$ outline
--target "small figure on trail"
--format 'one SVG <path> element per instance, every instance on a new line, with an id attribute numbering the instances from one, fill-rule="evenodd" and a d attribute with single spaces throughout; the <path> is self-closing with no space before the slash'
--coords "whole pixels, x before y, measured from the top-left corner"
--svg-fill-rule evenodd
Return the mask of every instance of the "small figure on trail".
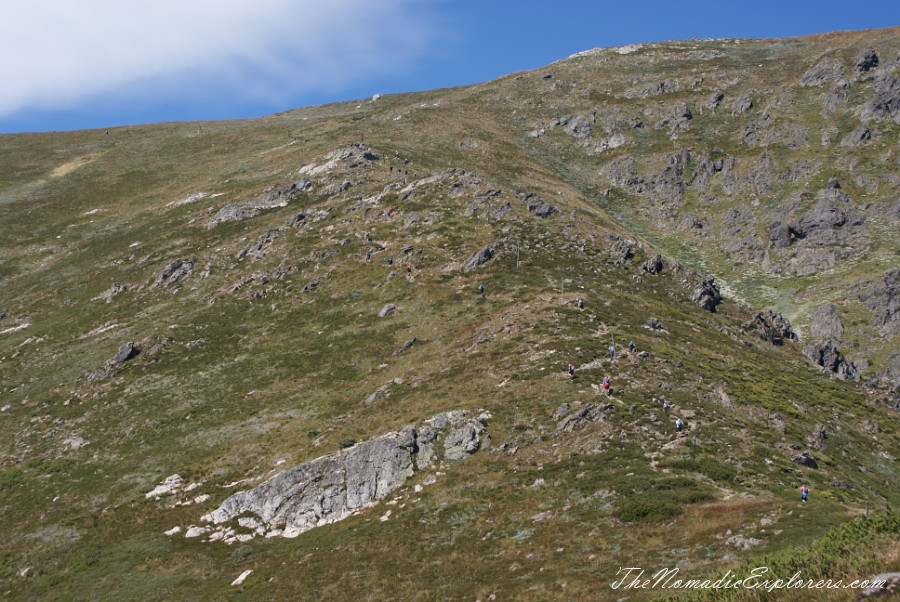
<path id="1" fill-rule="evenodd" d="M 395 157 L 399 158 L 399 151 L 395 150 Z"/>
<path id="2" fill-rule="evenodd" d="M 404 165 L 408 165 L 409 164 L 409 160 L 410 159 L 406 158 L 404 160 Z"/>
<path id="3" fill-rule="evenodd" d="M 609 376 L 607 376 L 609 375 L 605 376 L 602 382 L 602 387 L 604 392 L 608 397 L 611 393 L 611 380 Z"/>
<path id="4" fill-rule="evenodd" d="M 367 250 L 366 255 L 365 257 L 367 262 L 369 262 L 371 258 L 371 250 Z"/>
<path id="5" fill-rule="evenodd" d="M 411 274 L 412 267 L 410 263 L 408 263 L 407 262 L 406 267 L 407 274 Z"/>
<path id="6" fill-rule="evenodd" d="M 360 193 L 358 196 L 358 201 L 361 202 L 362 202 L 363 198 L 363 195 Z"/>
<path id="7" fill-rule="evenodd" d="M 671 406 L 668 401 L 663 400 L 663 408 L 666 415 L 668 415 Z"/>
<path id="8" fill-rule="evenodd" d="M 808 497 L 808 488 L 804 485 L 802 485 L 800 490 L 801 494 L 801 498 L 802 502 L 806 502 Z"/>
<path id="9" fill-rule="evenodd" d="M 682 432 L 684 424 L 682 420 L 678 417 L 675 424 L 677 433 L 679 434 Z"/>
<path id="10" fill-rule="evenodd" d="M 484 288 L 483 284 L 479 284 L 478 288 L 478 292 L 481 294 L 483 294 L 485 289 Z"/>
<path id="11" fill-rule="evenodd" d="M 392 265 L 393 263 L 393 258 L 388 258 L 387 263 L 388 261 L 388 265 Z"/>
<path id="12" fill-rule="evenodd" d="M 581 298 L 579 297 L 576 302 L 576 304 L 579 309 L 583 309 L 584 307 L 584 303 L 583 298 Z"/>
<path id="13" fill-rule="evenodd" d="M 370 236 L 368 231 L 364 231 L 364 241 L 368 241 L 370 240 Z"/>
<path id="14" fill-rule="evenodd" d="M 632 355 L 635 351 L 635 345 L 633 341 L 630 341 L 628 345 L 629 349 L 629 351 Z"/>
<path id="15" fill-rule="evenodd" d="M 608 349 L 610 354 L 610 358 L 613 359 L 614 359 L 615 355 L 615 349 L 613 345 L 610 345 Z"/>
<path id="16" fill-rule="evenodd" d="M 570 378 L 574 378 L 574 373 L 575 369 L 574 365 L 570 363 L 568 367 L 567 371 L 570 377 Z"/>
<path id="17" fill-rule="evenodd" d="M 393 208 L 391 205 L 388 209 L 387 213 L 387 217 L 392 217 L 393 209 Z"/>

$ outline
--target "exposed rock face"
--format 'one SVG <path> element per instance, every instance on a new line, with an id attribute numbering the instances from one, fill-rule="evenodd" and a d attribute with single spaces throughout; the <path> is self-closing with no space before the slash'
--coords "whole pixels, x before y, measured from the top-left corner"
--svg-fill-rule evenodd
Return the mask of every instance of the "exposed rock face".
<path id="1" fill-rule="evenodd" d="M 357 445 L 347 450 L 333 453 L 299 465 L 273 477 L 256 488 L 231 495 L 214 511 L 202 517 L 203 521 L 220 526 L 247 513 L 255 514 L 259 520 L 246 521 L 256 535 L 294 537 L 312 528 L 339 521 L 372 505 L 403 485 L 416 471 L 430 465 L 435 456 L 436 446 L 443 434 L 443 458 L 450 460 L 464 459 L 479 449 L 489 415 L 485 413 L 475 419 L 468 419 L 466 411 L 456 411 L 436 416 L 428 421 L 430 425 L 417 428 L 413 425 Z"/>
<path id="2" fill-rule="evenodd" d="M 190 258 L 186 260 L 176 260 L 172 262 L 161 272 L 154 279 L 153 287 L 157 287 L 161 286 L 168 287 L 174 284 L 186 276 L 191 273 L 194 263 L 194 259 Z"/>
<path id="3" fill-rule="evenodd" d="M 806 247 L 828 247 L 847 243 L 854 237 L 867 235 L 866 216 L 851 205 L 849 197 L 841 189 L 838 180 L 832 179 L 827 185 L 825 190 L 819 195 L 819 201 L 790 226 L 791 233 L 798 239 L 803 239 Z"/>
<path id="4" fill-rule="evenodd" d="M 753 331 L 757 333 L 761 339 L 765 340 L 775 345 L 781 345 L 784 340 L 797 340 L 797 336 L 791 329 L 790 321 L 780 313 L 765 310 L 765 311 L 755 313 L 747 322 L 742 325 L 742 330 L 746 332 Z"/>
<path id="5" fill-rule="evenodd" d="M 592 136 L 593 132 L 592 128 L 594 119 L 592 114 L 589 118 L 580 114 L 560 120 L 560 123 L 563 124 L 566 132 L 574 137 L 580 142 L 584 141 Z"/>
<path id="6" fill-rule="evenodd" d="M 612 161 L 603 169 L 613 186 L 619 187 L 630 193 L 647 198 L 657 203 L 677 203 L 681 201 L 684 195 L 686 184 L 682 177 L 691 157 L 690 150 L 684 150 L 664 156 L 665 166 L 658 172 L 645 176 L 638 174 L 634 167 L 634 159 L 628 156 Z"/>
<path id="7" fill-rule="evenodd" d="M 605 419 L 605 413 L 615 407 L 611 404 L 601 404 L 589 403 L 567 415 L 569 408 L 567 404 L 557 409 L 557 418 L 559 421 L 556 428 L 559 431 L 570 432 L 583 429 L 591 423 L 601 421 Z"/>
<path id="8" fill-rule="evenodd" d="M 895 65 L 878 68 L 874 75 L 873 98 L 860 109 L 859 115 L 863 121 L 874 120 L 883 121 L 892 120 L 896 123 L 900 123 L 900 80 L 894 75 Z"/>
<path id="9" fill-rule="evenodd" d="M 253 217 L 258 214 L 261 210 L 285 206 L 297 195 L 312 188 L 312 184 L 306 177 L 301 180 L 275 189 L 268 193 L 252 199 L 226 205 L 207 222 L 207 227 L 212 228 L 221 223 L 241 220 Z"/>
<path id="10" fill-rule="evenodd" d="M 695 286 L 692 293 L 692 300 L 697 303 L 704 309 L 711 312 L 715 312 L 717 307 L 722 301 L 719 287 L 714 281 L 713 277 L 708 276 L 702 278 Z"/>
<path id="11" fill-rule="evenodd" d="M 714 111 L 719 105 L 724 98 L 724 93 L 720 91 L 714 91 L 704 102 L 704 107 L 709 110 Z"/>
<path id="12" fill-rule="evenodd" d="M 521 196 L 526 202 L 526 207 L 528 211 L 542 218 L 546 218 L 557 212 L 557 209 L 543 199 L 537 196 L 533 193 L 528 193 Z"/>
<path id="13" fill-rule="evenodd" d="M 853 65 L 853 71 L 857 79 L 861 79 L 874 69 L 879 66 L 879 57 L 873 48 L 869 47 L 863 50 L 856 58 Z"/>
<path id="14" fill-rule="evenodd" d="M 872 131 L 868 125 L 863 124 L 858 127 L 852 132 L 843 138 L 839 144 L 843 147 L 849 147 L 849 148 L 865 146 L 872 139 Z"/>
<path id="15" fill-rule="evenodd" d="M 618 240 L 610 246 L 609 254 L 615 265 L 619 265 L 624 264 L 630 261 L 634 254 L 632 249 L 629 243 L 623 240 Z"/>
<path id="16" fill-rule="evenodd" d="M 830 340 L 834 341 L 839 340 L 843 332 L 843 328 L 837 308 L 834 304 L 828 303 L 817 308 L 812 312 L 813 322 L 810 328 L 810 334 L 813 339 L 818 340 Z"/>
<path id="17" fill-rule="evenodd" d="M 644 271 L 651 274 L 655 275 L 660 273 L 663 269 L 664 265 L 660 254 L 654 254 L 651 258 L 647 259 L 641 266 Z"/>
<path id="18" fill-rule="evenodd" d="M 463 269 L 466 271 L 472 270 L 486 263 L 493 258 L 495 254 L 495 248 L 489 245 L 477 251 L 467 260 L 463 263 Z"/>
<path id="19" fill-rule="evenodd" d="M 870 311 L 873 316 L 872 322 L 873 326 L 884 328 L 888 332 L 895 332 L 900 326 L 900 269 L 894 269 L 889 271 L 881 278 L 875 281 L 871 286 L 859 293 L 859 297 Z"/>
<path id="20" fill-rule="evenodd" d="M 768 233 L 771 241 L 776 248 L 786 248 L 790 246 L 792 240 L 790 227 L 780 221 L 776 221 L 771 223 L 768 229 Z"/>
<path id="21" fill-rule="evenodd" d="M 414 337 L 405 342 L 399 349 L 392 354 L 394 356 L 400 355 L 411 348 L 415 343 L 418 338 Z"/>
<path id="22" fill-rule="evenodd" d="M 743 94 L 735 99 L 732 105 L 731 115 L 735 116 L 743 114 L 753 106 L 751 98 L 749 94 Z"/>
<path id="23" fill-rule="evenodd" d="M 119 349 L 115 355 L 109 362 L 114 365 L 123 363 L 139 354 L 139 350 L 135 348 L 134 342 L 125 342 Z"/>
<path id="24" fill-rule="evenodd" d="M 817 469 L 818 467 L 817 463 L 813 457 L 807 452 L 802 452 L 802 453 L 791 456 L 791 461 L 799 464 L 813 469 Z"/>
<path id="25" fill-rule="evenodd" d="M 844 70 L 842 65 L 838 62 L 830 57 L 826 57 L 819 62 L 804 73 L 799 82 L 800 86 L 813 86 L 815 87 L 822 86 L 831 81 L 835 81 L 841 79 L 844 75 Z"/>
<path id="26" fill-rule="evenodd" d="M 804 348 L 803 352 L 815 364 L 824 368 L 842 380 L 858 380 L 859 376 L 859 372 L 853 362 L 842 356 L 834 345 L 830 342 L 818 342 Z"/>
<path id="27" fill-rule="evenodd" d="M 259 237 L 255 243 L 238 252 L 235 258 L 239 259 L 245 256 L 249 256 L 255 260 L 262 258 L 265 254 L 268 246 L 278 238 L 280 230 L 274 229 L 269 231 L 265 234 Z"/>
<path id="28" fill-rule="evenodd" d="M 668 127 L 670 136 L 674 136 L 679 132 L 687 128 L 693 117 L 692 113 L 686 104 L 679 104 L 668 107 L 663 115 L 662 119 L 655 124 L 654 129 L 662 129 Z"/>

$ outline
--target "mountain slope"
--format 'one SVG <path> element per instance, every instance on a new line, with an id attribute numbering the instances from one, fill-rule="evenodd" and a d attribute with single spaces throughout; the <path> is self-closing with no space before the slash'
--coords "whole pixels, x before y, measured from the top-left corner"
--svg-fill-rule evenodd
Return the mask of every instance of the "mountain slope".
<path id="1" fill-rule="evenodd" d="M 896 29 L 787 40 L 692 41 L 592 51 L 538 70 L 475 86 L 302 109 L 253 121 L 140 126 L 110 130 L 0 137 L 0 311 L 0 426 L 3 436 L 2 588 L 19 598 L 149 598 L 472 599 L 619 598 L 609 586 L 621 566 L 675 566 L 702 578 L 723 572 L 757 551 L 791 550 L 870 508 L 885 509 L 898 499 L 896 412 L 892 407 L 893 280 L 875 281 L 890 269 L 897 238 L 890 226 L 897 124 L 874 113 L 862 147 L 837 143 L 864 122 L 854 116 L 893 75 Z M 183 535 L 237 491 L 250 490 L 285 469 L 345 449 L 456 409 L 490 414 L 476 451 L 457 462 L 439 444 L 432 467 L 415 451 L 416 473 L 367 509 L 292 537 L 262 537 L 233 517 L 233 544 Z M 871 386 L 830 376 L 803 354 L 814 329 L 847 354 Z M 781 311 L 800 324 L 801 342 L 776 329 L 765 307 Z M 896 561 L 892 541 L 880 546 L 856 577 Z M 852 59 L 875 47 L 881 66 L 855 80 Z M 703 273 L 711 273 L 727 294 L 711 313 L 694 300 L 715 290 Z M 813 330 L 811 308 L 834 302 L 843 332 L 826 315 Z M 182 483 L 170 493 L 146 494 L 175 473 Z M 798 504 L 797 488 L 811 486 L 809 509 Z M 248 568 L 254 571 L 239 587 L 228 585 Z M 685 420 L 687 434 L 676 437 L 674 418 Z M 610 375 L 612 396 L 599 386 Z"/>

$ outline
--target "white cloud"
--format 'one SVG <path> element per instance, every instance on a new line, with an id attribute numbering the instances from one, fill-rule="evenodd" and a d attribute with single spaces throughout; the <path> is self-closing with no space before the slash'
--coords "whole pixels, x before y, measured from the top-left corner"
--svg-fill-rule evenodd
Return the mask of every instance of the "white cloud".
<path id="1" fill-rule="evenodd" d="M 408 68 L 434 41 L 437 34 L 430 3 L 417 0 L 137 0 L 32 0 L 6 3 L 0 25 L 0 116 L 32 108 L 64 108 L 92 95 L 111 93 L 152 80 L 160 97 L 178 93 L 165 85 L 187 87 L 186 94 L 204 87 L 203 92 L 236 95 L 248 101 L 263 99 L 273 104 L 304 92 L 335 91 L 358 79 Z"/>

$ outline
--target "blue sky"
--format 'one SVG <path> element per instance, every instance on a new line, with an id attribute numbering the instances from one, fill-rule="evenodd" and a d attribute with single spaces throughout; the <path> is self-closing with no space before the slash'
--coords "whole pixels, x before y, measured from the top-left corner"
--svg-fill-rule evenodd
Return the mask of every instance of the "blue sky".
<path id="1" fill-rule="evenodd" d="M 776 37 L 900 25 L 900 1 L 772 0 L 745 1 L 641 0 L 546 2 L 521 0 L 131 0 L 4 0 L 0 31 L 0 133 L 112 127 L 138 123 L 254 117 L 298 107 L 369 97 L 373 94 L 423 90 L 482 82 L 516 71 L 534 69 L 588 48 L 697 37 Z"/>

